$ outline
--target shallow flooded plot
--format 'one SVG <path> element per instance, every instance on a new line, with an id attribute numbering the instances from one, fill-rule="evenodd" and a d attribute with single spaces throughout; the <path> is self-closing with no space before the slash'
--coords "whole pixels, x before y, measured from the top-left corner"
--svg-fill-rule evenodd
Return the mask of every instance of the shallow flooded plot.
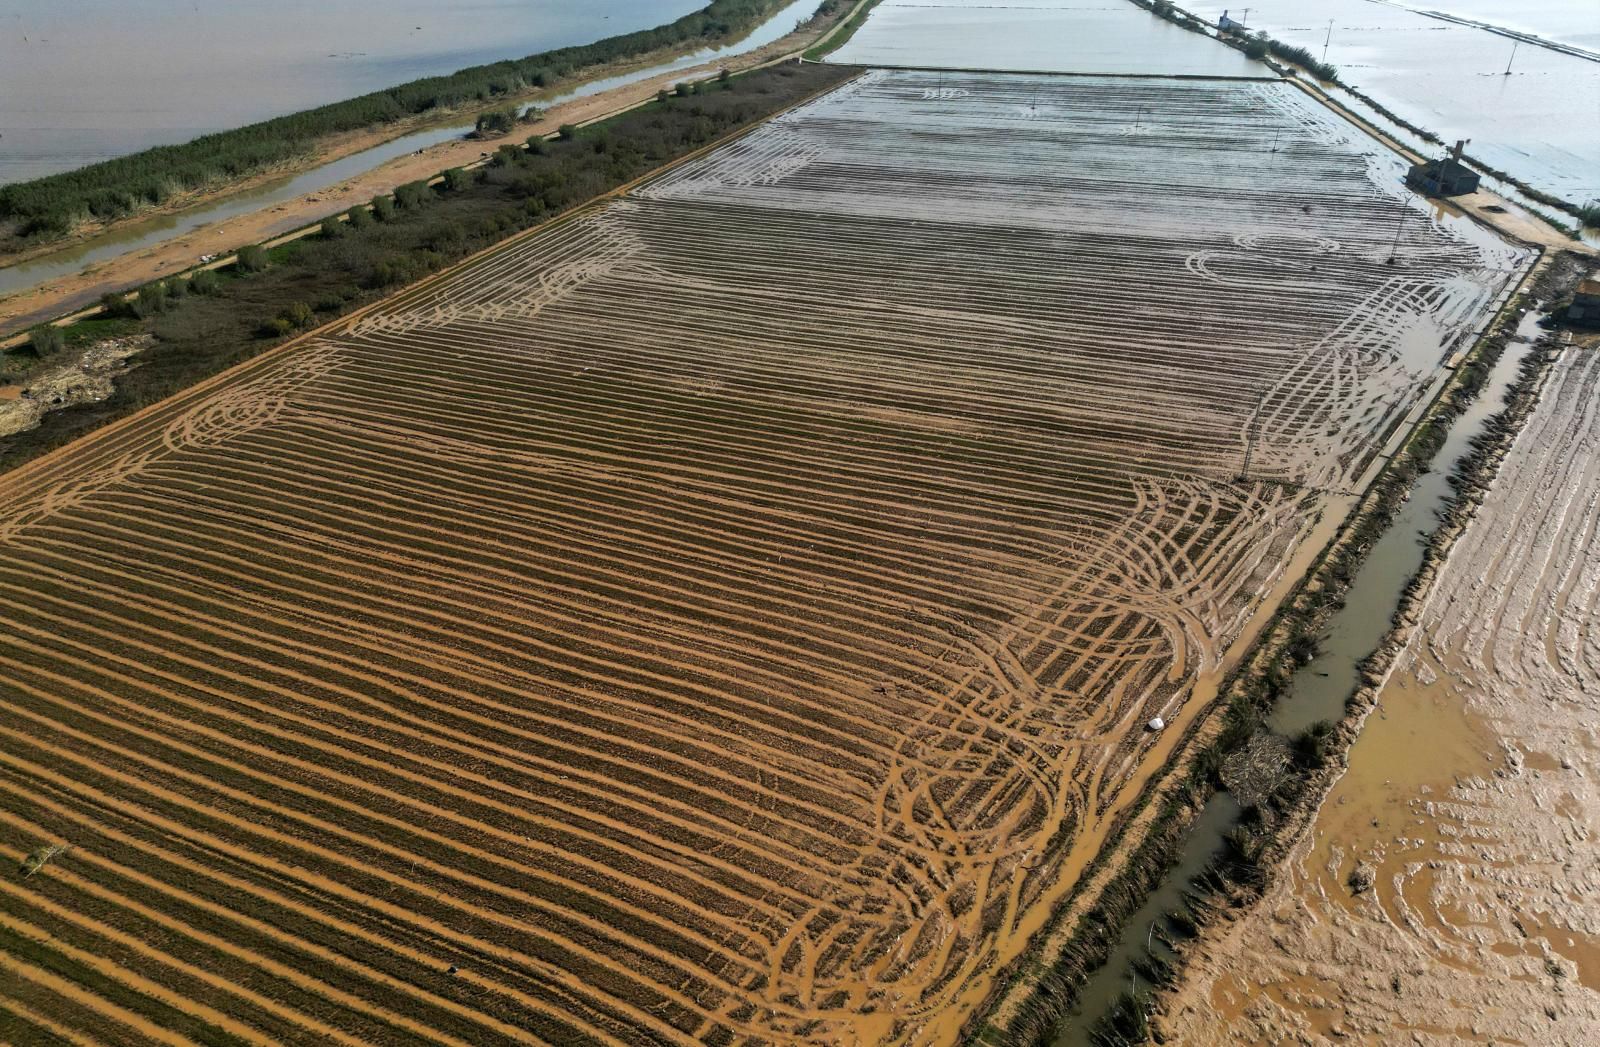
<path id="1" fill-rule="evenodd" d="M 1058 72 L 1260 77 L 1272 75 L 1264 65 L 1252 62 L 1233 49 L 1188 32 L 1124 1 L 1050 0 L 1013 6 L 969 0 L 885 0 L 847 43 L 830 57 L 834 61 L 858 65 Z"/>
<path id="2" fill-rule="evenodd" d="M 1600 198 L 1600 61 L 1513 40 L 1494 32 L 1367 0 L 1267 0 L 1250 8 L 1249 25 L 1321 56 L 1327 43 L 1327 60 L 1339 69 L 1341 78 L 1402 117 L 1449 140 L 1471 139 L 1468 152 L 1538 188 L 1579 204 Z M 1186 6 L 1213 19 L 1231 4 L 1223 0 L 1210 0 Z"/>
<path id="3" fill-rule="evenodd" d="M 1433 1042 L 1590 1043 L 1600 1023 L 1599 811 L 1600 601 L 1600 460 L 1591 452 L 1600 442 L 1600 348 L 1568 349 L 1549 378 L 1541 401 L 1440 575 L 1415 636 L 1351 753 L 1349 768 L 1318 812 L 1312 834 L 1288 863 L 1282 882 L 1255 911 L 1206 947 L 1180 995 L 1173 1043 L 1299 1042 L 1305 1034 L 1336 1035 L 1353 1042 L 1400 1042 L 1423 1029 Z M 1357 894 L 1350 885 L 1358 868 L 1373 886 Z"/>
<path id="4" fill-rule="evenodd" d="M 612 202 L 543 230 L 310 342 L 276 353 L 5 479 L 0 491 L 1 824 L 17 846 L 72 845 L 12 896 L 5 928 L 53 967 L 0 984 L 8 1008 L 106 1036 L 137 1020 L 262 1029 L 266 1039 L 498 1044 L 532 1036 L 550 1042 L 946 1042 L 1066 883 L 1056 872 L 1121 809 L 1157 713 L 1178 723 L 1329 494 L 1346 487 L 1528 258 L 1471 227 L 1439 226 L 1396 185 L 1397 165 L 1288 85 L 880 72 L 865 77 Z M 203 996 L 210 1010 L 175 1017 L 164 999 Z"/>

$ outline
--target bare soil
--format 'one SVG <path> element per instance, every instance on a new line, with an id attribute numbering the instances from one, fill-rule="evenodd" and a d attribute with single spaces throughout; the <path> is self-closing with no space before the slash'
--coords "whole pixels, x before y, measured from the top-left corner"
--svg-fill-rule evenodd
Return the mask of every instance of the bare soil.
<path id="1" fill-rule="evenodd" d="M 243 1039 L 405 1043 L 952 1043 L 1203 708 L 1241 638 L 1267 617 L 1312 533 L 1530 261 L 1531 253 L 1468 224 L 1432 220 L 1393 185 L 1393 158 L 1284 85 L 872 73 L 639 186 L 0 477 L 1 827 L 23 852 L 57 841 L 73 848 L 8 895 L 43 977 L 0 995 L 74 1031 L 154 1022 L 180 1042 L 248 1027 Z M 1144 180 L 1157 159 L 1184 191 L 1150 195 Z M 212 1008 L 172 1014 L 173 997 Z"/>

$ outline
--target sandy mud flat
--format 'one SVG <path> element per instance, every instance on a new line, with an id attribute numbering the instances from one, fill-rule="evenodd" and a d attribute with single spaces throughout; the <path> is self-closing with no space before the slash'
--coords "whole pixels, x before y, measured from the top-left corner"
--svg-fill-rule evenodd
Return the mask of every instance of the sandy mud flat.
<path id="1" fill-rule="evenodd" d="M 0 829 L 15 855 L 70 844 L 29 880 L 0 879 L 1 1002 L 25 1031 L 64 1029 L 100 1042 L 193 1041 L 227 1031 L 248 1042 L 948 1043 L 1000 965 L 1020 950 L 1168 738 L 1141 731 L 1153 714 L 1180 721 L 1322 507 L 1348 486 L 1529 262 L 1531 253 L 1427 209 L 1398 187 L 1399 162 L 1287 84 L 874 72 L 632 191 L 152 408 L 0 480 Z"/>
<path id="2" fill-rule="evenodd" d="M 1166 1022 L 1174 1042 L 1199 1044 L 1347 1042 L 1588 1044 L 1600 1027 L 1600 784 L 1600 595 L 1600 411 L 1600 352 L 1593 346 L 1566 349 L 1547 377 L 1541 400 L 1446 563 L 1411 639 L 1306 840 L 1295 850 L 1278 884 L 1248 915 L 1203 943 Z"/>

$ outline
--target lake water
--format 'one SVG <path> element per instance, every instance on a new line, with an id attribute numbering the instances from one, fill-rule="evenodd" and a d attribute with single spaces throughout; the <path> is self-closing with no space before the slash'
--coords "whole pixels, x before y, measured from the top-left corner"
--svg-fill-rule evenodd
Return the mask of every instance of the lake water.
<path id="1" fill-rule="evenodd" d="M 849 64 L 1050 72 L 1224 76 L 1271 76 L 1270 71 L 1231 49 L 1163 21 L 1124 0 L 1027 0 L 1026 5 L 1005 6 L 992 0 L 885 0 L 831 60 Z"/>
<path id="2" fill-rule="evenodd" d="M 330 0 L 6 0 L 0 14 L 0 182 L 22 180 L 332 102 L 414 79 L 664 24 L 703 6 L 706 0 Z"/>
<path id="3" fill-rule="evenodd" d="M 1580 204 L 1600 197 L 1600 61 L 1513 40 L 1503 35 L 1371 0 L 1258 0 L 1248 5 L 1248 26 L 1309 49 L 1338 67 L 1342 78 L 1397 114 L 1450 140 L 1471 139 L 1467 152 L 1539 188 Z M 1408 0 L 1410 4 L 1541 36 L 1575 47 L 1600 45 L 1600 0 Z M 1245 4 L 1208 0 L 1184 6 L 1213 20 L 1227 7 L 1240 18 Z"/>

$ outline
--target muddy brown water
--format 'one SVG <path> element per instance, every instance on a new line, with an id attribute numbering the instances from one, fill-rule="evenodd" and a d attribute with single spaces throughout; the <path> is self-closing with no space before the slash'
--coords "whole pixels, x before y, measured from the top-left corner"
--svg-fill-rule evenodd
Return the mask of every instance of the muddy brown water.
<path id="1" fill-rule="evenodd" d="M 1499 412 L 1537 332 L 1538 310 L 1530 310 L 1520 325 L 1517 338 L 1502 354 L 1479 396 L 1454 423 L 1431 468 L 1417 479 L 1410 497 L 1368 555 L 1346 595 L 1344 607 L 1332 618 L 1319 655 L 1294 675 L 1289 692 L 1269 720 L 1271 728 L 1290 737 L 1319 720 L 1337 720 L 1359 680 L 1359 664 L 1379 646 L 1408 583 L 1422 563 L 1425 539 L 1435 526 L 1453 494 L 1448 480 L 1491 418 Z M 1123 992 L 1140 988 L 1132 965 L 1147 955 L 1172 962 L 1176 955 L 1151 933 L 1162 928 L 1165 913 L 1181 908 L 1184 892 L 1224 846 L 1224 834 L 1236 824 L 1240 807 L 1227 793 L 1218 793 L 1203 809 L 1176 864 L 1129 923 L 1106 964 L 1089 976 L 1074 1012 L 1062 1022 L 1055 1047 L 1074 1047 L 1086 1043 L 1096 1023 L 1107 1014 Z"/>
<path id="2" fill-rule="evenodd" d="M 1291 738 L 1322 719 L 1333 722 L 1343 717 L 1345 702 L 1358 686 L 1360 662 L 1377 649 L 1391 626 L 1391 618 L 1409 582 L 1423 563 L 1426 542 L 1453 495 L 1450 480 L 1459 462 L 1488 421 L 1503 408 L 1503 395 L 1512 387 L 1530 342 L 1537 338 L 1539 313 L 1531 309 L 1520 322 L 1517 337 L 1496 363 L 1484 391 L 1453 424 L 1444 445 L 1414 486 L 1410 496 L 1363 562 L 1339 612 L 1319 639 L 1320 653 L 1294 675 L 1292 696 L 1278 705 L 1268 723 L 1276 731 Z"/>

